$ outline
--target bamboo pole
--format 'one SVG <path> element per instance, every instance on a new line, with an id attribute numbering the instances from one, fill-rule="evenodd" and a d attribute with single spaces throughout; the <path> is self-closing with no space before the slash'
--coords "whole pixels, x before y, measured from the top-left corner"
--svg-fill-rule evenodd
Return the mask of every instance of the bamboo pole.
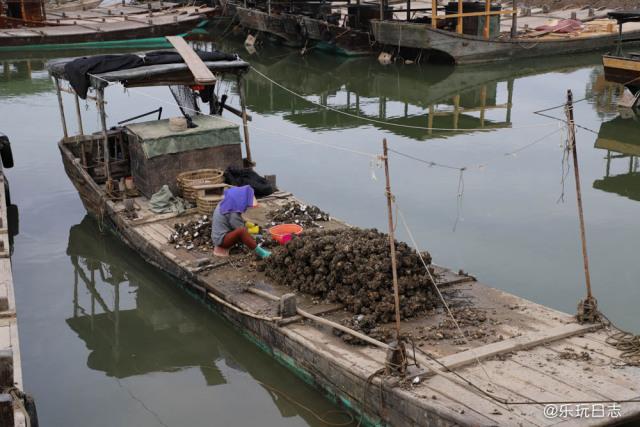
<path id="1" fill-rule="evenodd" d="M 103 147 L 104 165 L 105 175 L 108 183 L 111 179 L 109 163 L 108 136 L 106 121 L 106 114 L 104 104 L 104 89 L 100 87 L 97 91 L 97 101 L 98 109 L 100 117 L 101 124 L 103 137 Z"/>
<path id="2" fill-rule="evenodd" d="M 432 4 L 431 19 L 432 28 L 437 28 L 437 0 L 432 0 Z"/>
<path id="3" fill-rule="evenodd" d="M 84 135 L 83 125 L 82 120 L 80 107 L 79 98 L 77 94 L 75 96 L 75 100 L 76 112 L 80 135 Z"/>
<path id="4" fill-rule="evenodd" d="M 385 191 L 387 200 L 388 216 L 389 240 L 391 260 L 395 310 L 396 336 L 396 340 L 400 343 L 400 309 L 399 294 L 397 274 L 397 268 L 393 219 L 392 201 L 393 197 L 391 192 L 388 159 L 388 152 L 387 141 L 385 137 L 383 140 L 383 157 L 385 172 L 386 187 Z"/>
<path id="5" fill-rule="evenodd" d="M 567 96 L 567 108 L 568 130 L 568 137 L 573 159 L 577 202 L 580 227 L 581 240 L 583 260 L 584 266 L 585 280 L 587 292 L 587 300 L 593 300 L 591 285 L 588 256 L 587 252 L 585 227 L 581 192 L 579 171 L 575 133 L 575 126 L 573 110 L 573 98 L 572 91 L 568 89 Z"/>
<path id="6" fill-rule="evenodd" d="M 297 314 L 305 318 L 315 321 L 315 322 L 341 331 L 385 350 L 390 346 L 382 342 L 335 322 L 312 314 L 299 308 L 296 308 Z M 250 287 L 247 291 L 273 301 L 280 301 L 279 297 L 270 293 L 256 288 Z"/>
<path id="7" fill-rule="evenodd" d="M 64 139 L 68 139 L 68 133 L 65 116 L 64 112 L 64 108 L 62 99 L 60 86 L 58 78 L 54 78 L 54 80 L 56 88 L 57 97 L 59 105 L 60 115 L 61 113 L 61 119 L 63 130 Z"/>
<path id="8" fill-rule="evenodd" d="M 457 33 L 462 35 L 463 31 L 463 19 L 462 14 L 464 13 L 463 10 L 463 2 L 462 0 L 458 0 L 458 7 L 457 28 Z"/>
<path id="9" fill-rule="evenodd" d="M 246 108 L 245 92 L 242 77 L 238 76 L 237 82 L 239 95 L 240 95 L 241 108 L 243 125 L 243 131 L 245 143 L 246 157 L 247 162 L 251 165 L 253 164 L 251 153 L 249 132 Z"/>
<path id="10" fill-rule="evenodd" d="M 483 35 L 485 39 L 489 39 L 490 25 L 491 16 L 489 15 L 491 11 L 491 4 L 490 0 L 485 0 L 485 12 L 486 14 L 484 18 L 485 19 L 484 24 Z"/>

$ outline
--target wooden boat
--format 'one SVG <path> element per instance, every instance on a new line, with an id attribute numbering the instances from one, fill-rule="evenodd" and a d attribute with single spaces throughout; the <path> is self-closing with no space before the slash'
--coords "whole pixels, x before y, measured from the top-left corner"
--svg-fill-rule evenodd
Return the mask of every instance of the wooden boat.
<path id="1" fill-rule="evenodd" d="M 174 7 L 169 3 L 154 11 L 151 2 L 147 8 L 129 6 L 102 9 L 98 8 L 88 11 L 64 12 L 49 12 L 49 18 L 45 18 L 44 12 L 37 16 L 30 15 L 18 18 L 4 17 L 0 16 L 0 43 L 0 51 L 11 51 L 29 49 L 45 50 L 56 49 L 110 47 L 126 47 L 132 45 L 141 46 L 158 44 L 159 39 L 166 46 L 163 37 L 167 35 L 174 35 L 188 32 L 219 12 L 216 8 L 192 6 Z"/>
<path id="2" fill-rule="evenodd" d="M 375 53 L 373 41 L 370 36 L 367 25 L 363 18 L 361 26 L 338 25 L 338 23 L 343 17 L 336 16 L 330 20 L 323 17 L 325 12 L 331 14 L 330 10 L 315 11 L 309 15 L 299 14 L 282 10 L 277 13 L 253 8 L 249 8 L 236 5 L 235 12 L 241 25 L 247 29 L 261 32 L 268 35 L 274 36 L 289 46 L 312 48 L 330 51 L 341 55 L 350 56 L 369 55 Z"/>
<path id="3" fill-rule="evenodd" d="M 68 136 L 64 108 L 62 112 L 64 138 L 58 143 L 64 168 L 89 213 L 115 233 L 146 260 L 181 281 L 190 294 L 216 308 L 260 348 L 341 405 L 359 414 L 364 425 L 422 426 L 427 425 L 572 425 L 575 419 L 548 414 L 542 401 L 562 402 L 587 401 L 614 403 L 637 397 L 640 367 L 619 366 L 620 352 L 604 344 L 608 334 L 599 324 L 579 324 L 572 316 L 483 285 L 473 278 L 433 265 L 438 286 L 485 310 L 493 331 L 488 336 L 459 340 L 455 333 L 450 337 L 428 337 L 423 333 L 447 320 L 447 313 L 438 311 L 402 322 L 403 331 L 416 337 L 416 353 L 410 357 L 420 366 L 408 368 L 404 377 L 390 376 L 381 378 L 375 374 L 389 365 L 387 357 L 394 347 L 345 327 L 341 322 L 352 317 L 341 305 L 315 301 L 303 294 L 291 295 L 291 289 L 253 269 L 244 269 L 214 259 L 210 251 L 191 251 L 168 243 L 175 224 L 202 217 L 194 212 L 156 214 L 150 208 L 148 183 L 172 185 L 180 163 L 195 168 L 252 163 L 242 80 L 250 65 L 238 58 L 233 61 L 206 62 L 204 66 L 220 80 L 225 74 L 238 82 L 246 158 L 241 155 L 240 127 L 217 115 L 196 115 L 193 120 L 202 127 L 181 132 L 183 139 L 198 132 L 211 132 L 207 142 L 217 137 L 216 129 L 236 134 L 223 145 L 190 148 L 180 145 L 182 151 L 146 158 L 141 145 L 146 143 L 141 129 L 152 128 L 173 138 L 165 119 L 110 128 L 104 110 L 104 89 L 107 84 L 119 82 L 131 86 L 180 84 L 190 86 L 201 80 L 189 72 L 189 66 L 201 76 L 204 68 L 196 63 L 143 67 L 88 76 L 101 115 L 102 133 Z M 640 402 L 635 401 L 609 408 L 610 418 L 580 418 L 581 425 L 595 425 L 640 419 Z M 260 205 L 245 216 L 247 220 L 266 225 L 268 213 L 295 199 L 292 194 L 280 191 L 260 200 Z M 142 195 L 117 194 L 116 180 L 132 175 Z M 51 62 L 48 69 L 57 82 L 65 80 L 64 61 Z M 335 329 L 363 340 L 367 346 L 352 346 L 333 334 Z M 581 354 L 597 359 L 597 369 L 581 358 L 562 357 L 565 352 Z M 347 228 L 346 224 L 334 218 L 324 224 L 325 228 Z M 290 307 L 295 300 L 295 311 L 278 309 L 281 303 Z M 157 164 L 149 168 L 151 159 Z"/>
<path id="4" fill-rule="evenodd" d="M 21 353 L 16 312 L 15 288 L 13 278 L 11 256 L 13 252 L 13 237 L 18 234 L 18 207 L 11 203 L 9 183 L 4 170 L 14 166 L 9 138 L 0 131 L 0 292 L 0 350 L 0 425 L 10 427 L 20 427 L 38 424 L 35 402 L 32 397 L 23 392 L 23 374 L 21 362 Z"/>
<path id="5" fill-rule="evenodd" d="M 483 15 L 479 12 L 439 15 L 430 23 L 393 20 L 371 20 L 372 34 L 376 41 L 390 50 L 398 48 L 411 48 L 435 53 L 457 64 L 484 63 L 506 61 L 522 58 L 548 57 L 554 55 L 570 55 L 579 53 L 603 51 L 609 48 L 615 41 L 617 37 L 606 20 L 595 20 L 594 17 L 583 19 L 590 20 L 585 30 L 569 34 L 558 34 L 552 31 L 523 32 L 518 29 L 517 11 L 511 10 L 492 12 L 488 11 Z M 443 29 L 432 22 L 453 21 L 457 18 L 461 22 L 464 17 L 479 19 L 478 15 L 490 23 L 489 17 L 498 14 L 510 14 L 514 16 L 511 31 L 503 33 L 496 29 L 497 36 L 488 36 L 489 32 L 485 30 L 485 35 L 466 34 L 461 31 Z M 630 26 L 621 33 L 620 40 L 626 45 L 640 45 L 640 24 Z M 531 18 L 518 18 L 521 24 Z M 536 25 L 543 23 L 538 20 Z"/>
<path id="6" fill-rule="evenodd" d="M 73 0 L 68 2 L 50 4 L 45 7 L 47 13 L 55 12 L 59 12 L 84 11 L 93 9 L 97 7 L 101 4 L 103 0 Z"/>
<path id="7" fill-rule="evenodd" d="M 609 13 L 609 17 L 617 20 L 619 27 L 619 37 L 616 52 L 612 54 L 603 55 L 602 60 L 605 73 L 605 79 L 608 81 L 622 84 L 629 88 L 635 95 L 640 89 L 640 52 L 633 52 L 623 55 L 621 42 L 623 34 L 622 31 L 624 23 L 636 22 L 640 22 L 640 12 L 615 12 Z"/>
<path id="8" fill-rule="evenodd" d="M 604 177 L 594 180 L 593 188 L 622 196 L 640 202 L 640 173 L 637 160 L 640 156 L 640 140 L 637 136 L 640 132 L 640 118 L 634 110 L 627 110 L 624 116 L 620 115 L 601 124 L 594 147 L 606 151 L 606 160 Z M 623 166 L 624 173 L 612 174 L 611 169 L 615 161 L 618 167 Z"/>

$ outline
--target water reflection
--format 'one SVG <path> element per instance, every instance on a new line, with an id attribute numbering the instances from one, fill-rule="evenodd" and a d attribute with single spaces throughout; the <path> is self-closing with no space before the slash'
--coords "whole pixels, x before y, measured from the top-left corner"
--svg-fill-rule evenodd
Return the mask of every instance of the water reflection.
<path id="1" fill-rule="evenodd" d="M 293 91 L 320 105 L 314 105 L 293 95 L 282 96 L 284 90 L 257 73 L 248 73 L 247 95 L 249 108 L 264 115 L 276 114 L 293 123 L 314 130 L 342 129 L 370 125 L 397 135 L 417 140 L 447 137 L 480 130 L 508 128 L 512 126 L 512 114 L 516 89 L 514 83 L 518 78 L 552 71 L 568 73 L 594 63 L 598 59 L 593 55 L 579 55 L 569 60 L 558 58 L 538 63 L 513 62 L 509 64 L 455 67 L 443 65 L 431 65 L 427 67 L 394 65 L 384 66 L 369 58 L 338 58 L 319 53 L 303 58 L 296 52 L 282 56 L 266 47 L 257 54 L 247 57 L 256 70 Z M 241 47 L 226 41 L 221 47 L 231 51 Z M 469 132 L 438 131 L 438 128 L 464 130 Z M 201 42 L 197 46 L 210 49 L 208 44 Z"/>
<path id="2" fill-rule="evenodd" d="M 50 91 L 53 86 L 45 67 L 46 59 L 38 58 L 40 59 L 0 59 L 0 97 L 9 97 L 22 96 L 41 93 Z"/>
<path id="3" fill-rule="evenodd" d="M 640 151 L 640 118 L 637 112 L 630 110 L 626 110 L 614 118 L 601 124 L 595 144 L 596 149 L 606 150 L 606 156 L 605 177 L 594 181 L 593 187 L 600 190 L 616 194 L 633 200 L 640 201 L 640 175 L 638 171 Z"/>
<path id="4" fill-rule="evenodd" d="M 302 385 L 300 381 L 282 367 L 276 365 L 246 339 L 179 289 L 172 280 L 147 264 L 111 234 L 100 233 L 96 221 L 87 215 L 82 222 L 70 228 L 67 252 L 74 271 L 73 315 L 65 321 L 84 343 L 89 351 L 87 362 L 89 368 L 119 379 L 158 372 L 176 372 L 189 368 L 198 368 L 207 386 L 216 386 L 230 383 L 230 372 L 247 373 L 258 382 L 295 395 L 298 400 L 309 398 L 313 403 L 305 401 L 306 405 L 319 405 L 321 413 L 331 408 L 329 402 L 318 400 L 314 391 Z M 317 420 L 274 391 L 264 387 L 283 418 L 301 416 L 310 425 L 320 425 Z"/>

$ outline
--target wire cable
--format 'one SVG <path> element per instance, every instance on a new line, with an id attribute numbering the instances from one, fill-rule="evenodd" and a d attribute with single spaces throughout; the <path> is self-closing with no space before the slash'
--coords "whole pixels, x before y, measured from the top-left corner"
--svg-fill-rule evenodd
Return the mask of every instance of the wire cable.
<path id="1" fill-rule="evenodd" d="M 312 104 L 336 113 L 361 120 L 386 126 L 391 126 L 410 129 L 433 131 L 466 132 L 474 131 L 483 132 L 493 131 L 496 129 L 490 128 L 467 128 L 463 129 L 427 127 L 410 125 L 405 125 L 382 120 L 379 120 L 350 113 L 310 100 L 298 93 L 275 81 L 256 69 L 255 67 L 251 66 L 251 70 L 265 79 L 270 82 L 289 93 Z M 551 122 L 533 125 L 521 126 L 516 128 L 512 127 L 507 129 L 520 129 L 550 126 Z"/>

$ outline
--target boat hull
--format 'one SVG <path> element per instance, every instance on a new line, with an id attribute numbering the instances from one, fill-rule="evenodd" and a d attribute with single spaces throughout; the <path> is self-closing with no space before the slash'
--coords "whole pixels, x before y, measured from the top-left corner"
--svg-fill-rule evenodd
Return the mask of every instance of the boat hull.
<path id="1" fill-rule="evenodd" d="M 603 55 L 603 62 L 605 78 L 608 81 L 622 84 L 635 91 L 640 90 L 640 59 L 636 59 L 607 55 Z"/>
<path id="2" fill-rule="evenodd" d="M 330 51 L 347 56 L 369 55 L 374 53 L 373 46 L 369 33 L 364 31 L 330 24 L 323 20 L 312 18 L 306 16 L 289 14 L 269 14 L 259 10 L 240 7 L 236 7 L 240 25 L 246 28 L 274 35 L 283 40 L 288 46 L 301 47 L 313 45 L 317 49 Z"/>
<path id="3" fill-rule="evenodd" d="M 616 43 L 618 36 L 614 33 L 590 37 L 579 37 L 568 39 L 555 40 L 535 39 L 494 39 L 486 40 L 480 37 L 471 36 L 432 28 L 424 23 L 410 23 L 404 22 L 371 20 L 373 38 L 380 44 L 395 47 L 403 47 L 435 51 L 446 54 L 457 64 L 501 62 L 509 60 L 602 51 L 610 49 Z M 640 31 L 623 33 L 623 44 L 628 45 L 640 45 Z"/>
<path id="4" fill-rule="evenodd" d="M 105 27 L 101 30 L 92 31 L 85 26 L 75 25 L 52 27 L 40 27 L 36 29 L 4 31 L 10 35 L 0 36 L 0 51 L 21 50 L 25 47 L 41 50 L 64 48 L 100 47 L 98 43 L 112 44 L 119 41 L 118 46 L 141 43 L 145 45 L 148 40 L 157 41 L 158 38 L 170 35 L 176 35 L 187 32 L 207 20 L 204 14 L 178 18 L 177 22 L 172 20 L 151 25 L 119 26 Z"/>
<path id="5" fill-rule="evenodd" d="M 344 355 L 326 355 L 313 344 L 314 340 L 301 340 L 276 323 L 249 316 L 207 297 L 208 293 L 221 294 L 221 289 L 212 289 L 194 273 L 184 268 L 176 260 L 166 256 L 162 250 L 143 238 L 135 228 L 129 225 L 125 221 L 101 195 L 102 191 L 82 167 L 79 161 L 61 141 L 59 146 L 65 171 L 78 192 L 83 204 L 90 215 L 94 216 L 102 228 L 113 232 L 126 244 L 138 253 L 145 261 L 182 282 L 177 284 L 209 305 L 228 320 L 249 340 L 307 383 L 322 390 L 329 399 L 362 417 L 360 425 L 381 427 L 395 425 L 431 425 L 441 427 L 465 425 L 468 420 L 464 415 L 452 410 L 433 409 L 425 406 L 425 399 L 420 399 L 399 387 L 385 391 L 383 399 L 378 400 L 378 393 L 371 393 L 366 397 L 368 404 L 365 414 L 361 412 L 360 396 L 369 382 L 368 378 L 354 373 Z"/>

